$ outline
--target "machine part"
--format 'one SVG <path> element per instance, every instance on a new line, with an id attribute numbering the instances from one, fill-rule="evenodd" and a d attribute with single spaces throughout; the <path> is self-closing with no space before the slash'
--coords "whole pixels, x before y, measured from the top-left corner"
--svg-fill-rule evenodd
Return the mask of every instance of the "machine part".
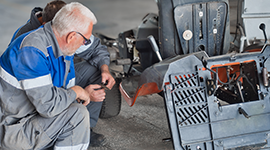
<path id="1" fill-rule="evenodd" d="M 269 137 L 264 136 L 270 132 L 270 126 L 267 125 L 270 123 L 270 107 L 265 107 L 269 102 L 270 97 L 268 87 L 264 87 L 264 82 L 260 76 L 263 71 L 263 64 L 265 68 L 270 67 L 270 63 L 266 63 L 270 54 L 270 46 L 266 46 L 261 52 L 230 54 L 220 56 L 210 57 L 205 56 L 203 60 L 199 57 L 192 55 L 188 55 L 171 62 L 170 66 L 166 71 L 163 81 L 163 85 L 164 97 L 170 125 L 174 148 L 180 150 L 195 150 L 199 147 L 205 150 L 219 150 L 239 148 L 257 147 L 269 149 L 269 145 L 266 144 Z M 214 78 L 214 71 L 218 76 L 218 88 L 215 94 L 209 95 L 209 91 L 207 86 L 216 85 L 210 81 L 217 81 Z M 181 64 L 191 66 L 187 68 L 180 68 Z M 220 97 L 225 104 L 217 104 L 217 100 L 221 102 Z M 234 96 L 237 102 L 234 101 Z"/>
<path id="2" fill-rule="evenodd" d="M 118 42 L 119 54 L 120 58 L 131 58 L 129 59 L 133 60 L 133 53 L 130 53 L 129 49 L 130 47 L 130 43 L 131 42 L 127 43 L 127 39 L 134 38 L 134 34 L 133 30 L 130 30 L 119 34 L 118 37 Z M 129 43 L 129 47 L 128 45 Z"/>
<path id="3" fill-rule="evenodd" d="M 242 101 L 233 91 L 226 89 L 222 87 L 221 87 L 217 89 L 216 94 L 217 98 L 221 100 L 226 100 L 226 105 L 229 104 L 241 103 Z"/>
<path id="4" fill-rule="evenodd" d="M 269 85 L 269 75 L 267 69 L 264 67 L 262 71 L 263 80 L 264 86 L 268 87 Z"/>
<path id="5" fill-rule="evenodd" d="M 107 90 L 111 90 L 106 86 L 108 84 L 106 83 L 107 84 L 102 83 L 98 84 L 101 86 L 101 89 Z"/>
<path id="6" fill-rule="evenodd" d="M 133 53 L 133 50 L 135 43 L 136 40 L 133 38 L 126 38 L 127 49 L 129 53 Z"/>
<path id="7" fill-rule="evenodd" d="M 131 64 L 131 60 L 128 58 L 124 59 L 117 59 L 116 61 L 116 65 L 130 65 Z"/>
<path id="8" fill-rule="evenodd" d="M 236 81 L 237 89 L 238 87 L 238 92 L 241 98 L 242 102 L 245 102 L 242 92 L 241 88 L 238 81 L 237 83 Z"/>
<path id="9" fill-rule="evenodd" d="M 245 110 L 240 107 L 238 109 L 239 114 L 240 114 L 244 115 L 248 120 L 250 117 Z"/>
<path id="10" fill-rule="evenodd" d="M 242 35 L 240 39 L 240 50 L 239 51 L 240 53 L 244 51 L 244 47 L 245 41 L 247 42 L 247 46 L 251 45 L 247 39 L 246 35 L 245 35 L 243 27 L 239 25 L 238 27 L 239 27 L 241 35 Z"/>
<path id="11" fill-rule="evenodd" d="M 124 79 L 121 83 L 119 87 L 121 93 L 124 99 L 125 99 L 129 106 L 133 106 L 134 105 L 137 98 L 139 96 L 147 95 L 157 93 L 162 92 L 162 90 L 159 90 L 157 84 L 154 82 L 149 83 L 145 83 L 139 86 L 138 80 L 139 82 L 140 80 L 140 76 L 132 76 L 132 77 Z"/>
<path id="12" fill-rule="evenodd" d="M 119 57 L 119 53 L 117 48 L 113 46 L 111 47 L 107 47 L 108 50 L 110 54 L 110 60 L 111 62 L 117 60 Z"/>
<path id="13" fill-rule="evenodd" d="M 255 61 L 249 61 L 251 62 L 242 63 L 241 65 L 241 69 L 239 69 L 243 72 L 240 74 L 240 78 L 241 76 L 243 80 L 242 85 L 242 93 L 244 98 L 246 102 L 253 101 L 259 100 L 258 99 L 259 95 L 258 90 L 259 90 L 258 86 L 260 81 L 258 80 L 260 80 L 258 74 L 259 76 L 259 72 L 257 70 L 259 69 Z"/>
<path id="14" fill-rule="evenodd" d="M 261 23 L 259 27 L 259 29 L 261 29 L 262 30 L 264 35 L 265 41 L 264 43 L 266 44 L 267 42 L 267 37 L 265 28 L 265 24 L 263 23 Z"/>
<path id="15" fill-rule="evenodd" d="M 185 69 L 193 68 L 195 66 L 191 66 L 188 59 L 184 59 L 191 55 L 194 57 L 198 58 L 207 57 L 206 53 L 197 52 L 192 54 L 186 55 L 180 55 L 170 58 L 168 58 L 159 63 L 154 64 L 153 66 L 149 67 L 142 72 L 141 75 L 136 76 L 132 76 L 123 80 L 119 87 L 121 93 L 123 97 L 129 105 L 129 106 L 133 106 L 138 96 L 148 95 L 151 94 L 158 93 L 162 92 L 163 87 L 162 87 L 164 76 L 168 69 L 174 66 L 176 64 L 172 63 L 177 60 L 182 58 L 187 61 L 183 62 L 182 68 Z M 192 77 L 196 78 L 196 76 Z M 171 89 L 170 87 L 167 89 Z M 181 80 L 183 79 L 178 79 Z"/>
<path id="16" fill-rule="evenodd" d="M 221 64 L 213 65 L 212 68 L 214 72 L 215 73 L 212 72 L 212 76 L 214 77 L 214 73 L 218 74 L 218 82 L 219 88 L 217 91 L 216 96 L 220 99 L 230 104 L 235 103 L 240 103 L 246 101 L 253 101 L 258 99 L 258 93 L 256 87 L 258 83 L 258 78 L 257 67 L 255 62 L 251 60 L 250 60 L 243 63 L 236 62 L 222 65 Z M 233 60 L 231 56 L 229 59 L 235 61 L 236 57 L 234 55 Z"/>
<path id="17" fill-rule="evenodd" d="M 139 52 L 136 48 L 135 46 L 133 49 L 133 62 L 135 62 L 140 63 Z"/>
<path id="18" fill-rule="evenodd" d="M 209 56 L 213 56 L 223 54 L 228 51 L 223 48 L 225 39 L 225 32 L 227 21 L 228 5 L 224 2 L 220 1 L 206 2 L 200 2 L 196 3 L 189 3 L 176 6 L 174 10 L 174 19 L 176 26 L 176 28 L 182 49 L 184 55 L 185 54 L 196 52 L 202 50 L 206 51 Z"/>
<path id="19" fill-rule="evenodd" d="M 153 50 L 157 56 L 160 62 L 162 61 L 161 54 L 160 56 L 158 45 L 157 45 L 155 40 L 153 36 L 151 35 L 147 37 L 148 40 L 151 45 L 151 46 Z"/>
<path id="20" fill-rule="evenodd" d="M 113 117 L 117 116 L 120 112 L 121 108 L 121 94 L 119 90 L 119 87 L 120 79 L 117 79 L 116 77 L 116 82 L 112 89 L 110 90 L 106 90 L 106 97 L 104 101 L 103 102 L 99 117 L 100 118 L 104 119 Z"/>
<path id="21" fill-rule="evenodd" d="M 138 64 L 139 63 L 142 71 L 148 67 L 149 67 L 155 63 L 159 62 L 159 59 L 150 42 L 148 39 L 148 36 L 152 35 L 154 39 L 158 40 L 158 17 L 156 14 L 150 13 L 143 18 L 143 20 L 141 24 L 140 24 L 136 33 L 136 43 L 134 49 L 134 59 L 136 59 L 135 55 L 138 51 L 139 60 Z"/>
<path id="22" fill-rule="evenodd" d="M 157 15 L 153 13 L 150 13 L 148 14 L 144 17 L 143 18 L 141 23 L 138 27 L 138 30 L 136 35 L 136 39 L 147 39 L 148 36 L 151 35 L 156 39 L 158 39 L 158 15 Z"/>
<path id="23" fill-rule="evenodd" d="M 119 42 L 114 38 L 112 38 L 100 33 L 93 33 L 93 35 L 100 38 L 102 45 L 106 45 L 108 47 L 113 47 L 117 46 L 117 42 Z"/>
<path id="24" fill-rule="evenodd" d="M 206 83 L 207 87 L 207 94 L 210 95 L 214 94 L 214 92 L 215 92 L 217 87 L 216 84 L 216 80 L 211 79 L 207 79 Z"/>
<path id="25" fill-rule="evenodd" d="M 185 32 L 184 30 L 182 37 L 183 35 L 183 37 L 186 41 L 190 40 L 193 36 L 193 34 L 191 30 L 186 30 Z M 203 36 L 200 32 L 200 37 L 204 37 Z"/>

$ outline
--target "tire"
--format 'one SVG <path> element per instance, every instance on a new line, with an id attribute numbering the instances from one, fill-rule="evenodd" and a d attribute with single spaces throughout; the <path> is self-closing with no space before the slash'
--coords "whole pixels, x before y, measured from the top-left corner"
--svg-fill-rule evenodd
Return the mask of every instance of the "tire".
<path id="1" fill-rule="evenodd" d="M 112 89 L 107 91 L 106 92 L 106 97 L 104 101 L 103 102 L 99 117 L 99 118 L 104 119 L 111 118 L 116 116 L 120 113 L 121 107 L 121 94 L 119 90 L 120 79 L 116 79 L 115 78 L 116 82 Z"/>

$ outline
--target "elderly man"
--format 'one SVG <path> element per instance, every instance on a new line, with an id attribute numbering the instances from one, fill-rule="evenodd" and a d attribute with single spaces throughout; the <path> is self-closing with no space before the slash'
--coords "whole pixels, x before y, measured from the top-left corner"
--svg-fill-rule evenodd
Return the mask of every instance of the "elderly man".
<path id="1" fill-rule="evenodd" d="M 80 86 L 84 88 L 90 84 L 99 84 L 102 82 L 106 82 L 108 83 L 107 87 L 110 89 L 112 88 L 115 82 L 114 78 L 111 75 L 109 71 L 108 66 L 110 62 L 109 54 L 106 46 L 100 44 L 100 39 L 92 35 L 91 34 L 90 40 L 92 42 L 86 45 L 79 46 L 81 47 L 75 51 L 76 55 L 85 60 L 82 62 L 75 63 L 75 75 L 76 77 L 75 84 Z M 31 12 L 30 18 L 25 25 L 21 26 L 14 34 L 11 41 L 15 40 L 18 37 L 23 34 L 36 29 L 48 22 L 52 20 L 57 12 L 66 4 L 64 1 L 58 0 L 53 0 L 47 4 L 45 8 L 43 9 L 39 7 L 35 7 Z M 100 109 L 101 111 L 102 102 L 97 102 L 91 101 L 87 108 L 90 114 L 90 125 L 91 129 L 96 126 L 99 117 Z M 91 130 L 91 137 L 90 146 L 103 146 L 106 141 L 104 135 L 96 133 Z M 97 98 L 103 98 L 95 96 L 97 91 L 94 91 L 90 94 L 92 95 L 92 99 Z"/>
<path id="2" fill-rule="evenodd" d="M 74 2 L 66 5 L 58 12 L 52 21 L 34 31 L 25 33 L 14 40 L 0 58 L 0 104 L 0 149 L 7 150 L 14 149 L 18 150 L 23 149 L 45 149 L 54 145 L 54 149 L 87 149 L 90 138 L 90 127 L 89 114 L 86 107 L 91 101 L 102 102 L 105 97 L 105 92 L 100 85 L 90 85 L 83 88 L 74 84 L 75 72 L 73 62 L 73 56 L 75 52 L 80 46 L 89 44 L 93 26 L 96 22 L 96 18 L 90 10 L 79 3 Z"/>

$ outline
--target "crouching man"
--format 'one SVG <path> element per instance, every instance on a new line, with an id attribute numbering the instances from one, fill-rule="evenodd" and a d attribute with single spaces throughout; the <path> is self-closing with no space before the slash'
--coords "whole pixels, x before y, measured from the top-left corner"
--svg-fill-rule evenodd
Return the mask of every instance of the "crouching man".
<path id="1" fill-rule="evenodd" d="M 52 21 L 37 29 L 26 33 L 20 36 L 14 40 L 0 58 L 0 149 L 6 150 L 35 149 L 46 149 L 54 145 L 54 149 L 87 149 L 90 139 L 90 129 L 89 114 L 85 106 L 90 103 L 90 91 L 94 90 L 92 85 L 84 89 L 79 86 L 75 86 L 75 75 L 73 59 L 75 51 L 82 45 L 87 45 L 92 34 L 93 23 L 96 24 L 96 19 L 92 12 L 87 8 L 79 3 L 74 2 L 64 6 L 56 15 Z"/>

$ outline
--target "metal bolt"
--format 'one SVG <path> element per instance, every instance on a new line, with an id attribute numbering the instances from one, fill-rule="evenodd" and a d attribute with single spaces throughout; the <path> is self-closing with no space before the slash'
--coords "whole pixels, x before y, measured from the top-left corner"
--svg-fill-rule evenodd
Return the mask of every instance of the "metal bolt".
<path id="1" fill-rule="evenodd" d="M 202 17 L 203 16 L 203 12 L 201 10 L 199 13 L 199 17 Z"/>
<path id="2" fill-rule="evenodd" d="M 213 33 L 216 34 L 217 34 L 217 29 L 213 29 Z"/>

